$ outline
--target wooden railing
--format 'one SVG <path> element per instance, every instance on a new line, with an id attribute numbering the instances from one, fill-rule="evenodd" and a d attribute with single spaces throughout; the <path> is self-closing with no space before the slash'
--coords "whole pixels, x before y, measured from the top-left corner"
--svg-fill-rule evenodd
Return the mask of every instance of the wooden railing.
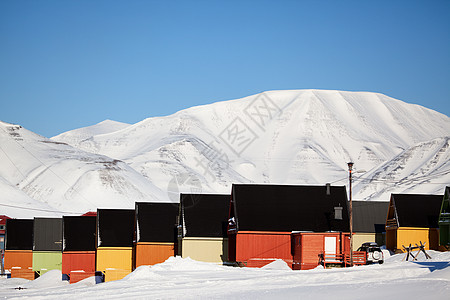
<path id="1" fill-rule="evenodd" d="M 395 219 L 388 219 L 386 223 L 386 227 L 392 227 L 396 228 L 397 226 L 397 220 Z"/>
<path id="2" fill-rule="evenodd" d="M 349 251 L 344 253 L 323 253 L 319 254 L 319 263 L 323 265 L 326 269 L 327 265 L 338 265 L 344 267 L 352 266 L 351 265 L 350 259 L 350 255 Z M 366 263 L 366 252 L 362 251 L 353 251 L 353 265 L 365 265 Z"/>

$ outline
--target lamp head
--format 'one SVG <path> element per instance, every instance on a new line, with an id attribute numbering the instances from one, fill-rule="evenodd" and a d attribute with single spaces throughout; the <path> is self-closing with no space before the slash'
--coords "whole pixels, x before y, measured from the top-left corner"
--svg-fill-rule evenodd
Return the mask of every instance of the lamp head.
<path id="1" fill-rule="evenodd" d="M 353 165 L 355 163 L 351 162 L 346 163 L 348 164 L 348 170 L 351 171 L 352 171 Z"/>

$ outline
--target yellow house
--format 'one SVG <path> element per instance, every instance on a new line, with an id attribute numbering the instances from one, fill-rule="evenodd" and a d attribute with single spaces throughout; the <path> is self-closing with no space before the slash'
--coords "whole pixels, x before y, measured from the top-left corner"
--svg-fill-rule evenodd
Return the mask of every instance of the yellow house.
<path id="1" fill-rule="evenodd" d="M 386 224 L 386 248 L 395 252 L 404 252 L 403 247 L 419 245 L 420 243 L 425 244 L 425 249 L 437 250 L 439 245 L 439 230 L 438 221 L 443 195 L 438 195 L 408 194 L 391 194 Z"/>
<path id="2" fill-rule="evenodd" d="M 97 209 L 97 225 L 96 234 L 97 238 L 96 249 L 96 271 L 102 271 L 105 275 L 105 281 L 109 281 L 121 279 L 132 271 L 132 256 L 134 229 L 135 211 L 123 209 Z"/>
<path id="3" fill-rule="evenodd" d="M 184 258 L 188 257 L 194 260 L 217 263 L 222 264 L 227 261 L 228 253 L 227 223 L 229 212 L 230 195 L 204 194 L 181 194 L 180 199 L 180 206 L 178 232 L 178 253 Z"/>

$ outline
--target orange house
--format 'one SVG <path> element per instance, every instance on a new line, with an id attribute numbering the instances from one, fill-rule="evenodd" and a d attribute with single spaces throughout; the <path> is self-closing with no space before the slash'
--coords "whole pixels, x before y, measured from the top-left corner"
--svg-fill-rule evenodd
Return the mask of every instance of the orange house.
<path id="1" fill-rule="evenodd" d="M 11 270 L 11 277 L 16 277 L 28 279 L 34 279 L 34 271 L 32 270 L 33 256 L 33 236 L 34 220 L 30 219 L 8 219 L 6 222 L 6 239 L 4 263 L 4 268 L 7 270 Z"/>
<path id="2" fill-rule="evenodd" d="M 155 203 L 144 202 L 140 203 L 136 203 L 135 208 L 136 217 L 135 228 L 136 241 L 134 245 L 133 254 L 133 267 L 136 268 L 142 265 L 152 265 L 163 262 L 169 258 L 175 255 L 176 247 L 176 224 L 179 207 L 179 203 Z"/>

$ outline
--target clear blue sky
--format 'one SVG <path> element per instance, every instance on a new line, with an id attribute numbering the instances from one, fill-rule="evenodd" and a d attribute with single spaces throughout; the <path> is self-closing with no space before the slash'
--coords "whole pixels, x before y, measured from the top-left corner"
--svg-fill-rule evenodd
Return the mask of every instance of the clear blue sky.
<path id="1" fill-rule="evenodd" d="M 168 115 L 188 107 L 242 97 L 268 90 L 313 88 L 379 92 L 406 102 L 419 104 L 450 116 L 450 1 L 229 1 L 180 1 L 54 0 L 0 0 L 0 120 L 21 125 L 39 134 L 50 137 L 69 130 L 91 125 L 107 119 L 134 124 L 148 117 Z"/>

